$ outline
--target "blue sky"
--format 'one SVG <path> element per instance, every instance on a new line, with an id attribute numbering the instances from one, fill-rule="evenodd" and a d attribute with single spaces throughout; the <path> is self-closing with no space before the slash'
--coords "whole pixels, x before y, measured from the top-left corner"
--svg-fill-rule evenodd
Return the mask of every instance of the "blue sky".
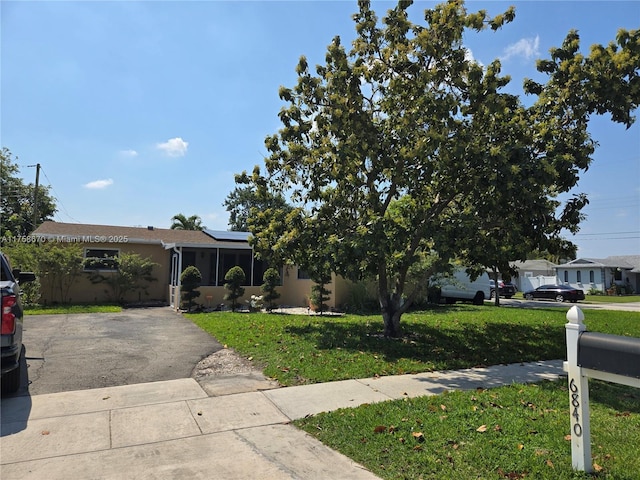
<path id="1" fill-rule="evenodd" d="M 20 172 L 28 183 L 35 180 L 34 163 L 42 165 L 41 184 L 50 185 L 58 207 L 56 221 L 119 225 L 169 227 L 173 214 L 199 215 L 209 229 L 227 230 L 228 214 L 222 204 L 234 186 L 233 175 L 263 163 L 265 137 L 280 129 L 278 87 L 296 84 L 295 67 L 300 55 L 306 55 L 311 66 L 323 62 L 327 44 L 338 34 L 346 45 L 355 37 L 351 15 L 358 9 L 356 1 L 244 1 L 38 2 L 1 1 L 1 143 L 19 157 Z M 560 45 L 570 28 L 578 29 L 585 53 L 591 44 L 612 41 L 618 29 L 640 27 L 640 1 L 489 2 L 477 0 L 466 3 L 469 10 L 487 9 L 492 16 L 515 4 L 516 20 L 499 31 L 468 35 L 465 42 L 475 59 L 485 64 L 501 57 L 504 72 L 514 77 L 510 88 L 519 92 L 523 77 L 540 78 L 535 70 L 535 59 L 548 57 L 549 48 Z M 583 175 L 576 191 L 587 193 L 591 203 L 585 210 L 588 217 L 578 235 L 570 238 L 579 246 L 578 255 L 589 257 L 640 253 L 640 121 L 628 130 L 604 117 L 592 120 L 591 131 L 599 146 L 591 168 Z M 417 1 L 411 8 L 414 22 L 435 2 Z M 372 2 L 380 17 L 393 3 Z"/>

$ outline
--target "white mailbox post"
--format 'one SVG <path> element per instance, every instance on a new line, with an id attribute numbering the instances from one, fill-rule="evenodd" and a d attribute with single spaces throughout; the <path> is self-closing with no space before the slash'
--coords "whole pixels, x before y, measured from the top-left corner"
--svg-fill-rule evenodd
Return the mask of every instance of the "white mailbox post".
<path id="1" fill-rule="evenodd" d="M 583 311 L 574 305 L 566 315 L 568 321 L 566 325 L 567 359 L 565 366 L 568 375 L 571 418 L 571 439 L 572 465 L 574 469 L 589 472 L 593 471 L 591 456 L 589 404 L 588 377 L 582 374 L 582 369 L 578 364 L 578 341 L 581 333 L 586 331 Z"/>
<path id="2" fill-rule="evenodd" d="M 566 315 L 568 322 L 566 326 L 567 360 L 564 364 L 564 369 L 568 375 L 569 397 L 571 424 L 572 465 L 574 469 L 589 472 L 594 471 L 591 456 L 590 425 L 588 379 L 592 378 L 614 383 L 640 388 L 640 338 L 626 337 L 588 332 L 584 320 L 584 315 L 580 308 L 573 306 Z"/>

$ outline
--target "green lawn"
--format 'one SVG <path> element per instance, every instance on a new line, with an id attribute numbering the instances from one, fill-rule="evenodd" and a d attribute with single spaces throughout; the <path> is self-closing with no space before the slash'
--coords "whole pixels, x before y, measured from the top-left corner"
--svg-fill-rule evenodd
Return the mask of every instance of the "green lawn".
<path id="1" fill-rule="evenodd" d="M 442 395 L 387 402 L 340 410 L 299 420 L 295 424 L 331 447 L 352 458 L 385 479 L 443 479 L 492 478 L 578 479 L 595 477 L 574 472 L 571 466 L 567 385 L 560 381 L 465 392 L 448 392 Z M 565 358 L 565 326 L 568 307 L 530 310 L 456 305 L 439 307 L 403 316 L 403 339 L 386 339 L 380 335 L 382 329 L 381 316 L 324 317 L 301 315 L 237 314 L 226 312 L 188 315 L 192 320 L 219 340 L 264 368 L 264 373 L 287 385 L 294 385 L 336 380 L 515 362 Z M 640 479 L 640 457 L 636 454 L 640 439 L 640 391 L 632 388 L 591 381 L 591 395 L 593 459 L 598 472 L 595 478 Z M 590 330 L 621 335 L 640 337 L 640 313 L 585 310 L 585 322 Z"/>
<path id="2" fill-rule="evenodd" d="M 218 312 L 188 315 L 194 322 L 217 339 L 253 361 L 264 369 L 264 373 L 285 385 L 297 385 L 346 379 L 450 369 L 458 369 L 485 365 L 565 358 L 565 338 L 566 308 L 521 309 L 458 305 L 441 306 L 428 310 L 403 315 L 402 324 L 406 336 L 401 339 L 382 338 L 382 321 L 379 315 L 364 316 L 348 315 L 341 317 Z M 590 330 L 640 337 L 640 313 L 585 310 L 585 322 Z"/>
<path id="3" fill-rule="evenodd" d="M 118 305 L 88 305 L 69 305 L 47 306 L 25 306 L 24 310 L 27 315 L 61 314 L 97 313 L 103 313 L 120 312 L 123 308 Z"/>
<path id="4" fill-rule="evenodd" d="M 625 303 L 640 302 L 640 295 L 626 295 L 622 296 L 610 295 L 588 295 L 587 293 L 585 300 L 586 302 L 601 303 Z"/>
<path id="5" fill-rule="evenodd" d="M 569 404 L 566 383 L 559 381 L 528 385 L 514 385 L 495 389 L 466 392 L 451 392 L 441 395 L 374 404 L 322 414 L 296 421 L 295 425 L 371 470 L 383 479 L 527 479 L 565 479 L 594 478 L 587 474 L 574 472 L 571 463 Z M 591 385 L 591 432 L 593 462 L 598 473 L 595 478 L 628 479 L 640 479 L 640 459 L 637 448 L 640 441 L 640 390 L 594 381 Z"/>

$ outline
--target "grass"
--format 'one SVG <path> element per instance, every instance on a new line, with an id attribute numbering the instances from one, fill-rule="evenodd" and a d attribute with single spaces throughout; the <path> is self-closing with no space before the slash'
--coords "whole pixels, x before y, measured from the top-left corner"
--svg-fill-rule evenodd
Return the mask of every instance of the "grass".
<path id="1" fill-rule="evenodd" d="M 386 479 L 510 479 L 531 478 L 547 480 L 601 478 L 627 480 L 640 478 L 640 457 L 636 454 L 640 440 L 640 391 L 629 387 L 591 381 L 592 454 L 596 471 L 595 476 L 572 471 L 569 435 L 568 394 L 566 382 L 559 381 L 466 392 L 455 391 L 436 396 L 386 402 L 321 414 L 296 421 L 297 426 Z M 380 316 L 323 317 L 302 315 L 236 314 L 225 312 L 188 315 L 195 323 L 218 339 L 263 367 L 265 373 L 286 385 L 290 385 L 445 369 L 456 369 L 482 365 L 565 358 L 565 337 L 566 309 L 546 308 L 532 310 L 455 305 L 403 315 L 404 338 L 386 339 L 380 335 L 382 324 Z M 586 310 L 585 321 L 591 331 L 640 337 L 640 313 L 599 310 Z"/>
<path id="2" fill-rule="evenodd" d="M 406 335 L 400 339 L 385 339 L 382 335 L 382 321 L 379 315 L 364 316 L 348 315 L 341 317 L 218 312 L 188 315 L 194 323 L 262 368 L 265 374 L 288 386 L 346 379 L 463 368 L 485 365 L 566 358 L 565 338 L 566 308 L 521 309 L 465 306 L 440 307 L 403 315 L 402 325 Z M 640 313 L 597 310 L 587 310 L 585 314 L 588 328 L 594 331 L 640 337 Z"/>
<path id="3" fill-rule="evenodd" d="M 640 295 L 626 295 L 622 296 L 608 295 L 588 295 L 587 293 L 585 300 L 586 302 L 601 303 L 625 303 L 640 302 Z"/>
<path id="4" fill-rule="evenodd" d="M 571 463 L 571 448 L 569 435 L 568 396 L 566 382 L 559 381 L 528 385 L 513 385 L 496 389 L 467 392 L 451 392 L 436 396 L 387 402 L 321 414 L 293 422 L 299 427 L 333 448 L 362 464 L 383 479 L 514 479 L 527 478 L 555 480 L 560 479 L 594 478 L 587 474 L 574 472 Z M 640 441 L 640 394 L 634 389 L 593 381 L 590 388 L 591 398 L 592 453 L 597 478 L 637 479 L 640 472 L 640 458 L 637 454 L 637 446 Z"/>
<path id="5" fill-rule="evenodd" d="M 640 302 L 640 295 L 624 295 L 620 296 L 614 295 L 590 295 L 585 293 L 585 303 L 629 303 Z M 523 299 L 523 292 L 519 292 L 512 298 Z"/>
<path id="6" fill-rule="evenodd" d="M 118 305 L 94 305 L 90 304 L 84 305 L 81 304 L 77 305 L 66 305 L 46 306 L 36 305 L 34 306 L 28 305 L 24 307 L 25 314 L 30 315 L 61 314 L 99 313 L 105 313 L 120 312 L 123 308 Z"/>

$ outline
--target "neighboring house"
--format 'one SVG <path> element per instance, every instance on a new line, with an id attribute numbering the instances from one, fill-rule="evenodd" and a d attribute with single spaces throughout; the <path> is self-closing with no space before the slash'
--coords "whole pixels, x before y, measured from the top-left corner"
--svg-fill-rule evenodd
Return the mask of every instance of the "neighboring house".
<path id="1" fill-rule="evenodd" d="M 556 265 L 549 261 L 544 259 L 539 259 L 535 260 L 517 261 L 511 264 L 516 268 L 518 275 L 513 279 L 517 286 L 519 291 L 523 292 L 534 289 L 544 284 L 555 284 L 559 283 L 556 277 L 555 269 Z"/>
<path id="2" fill-rule="evenodd" d="M 149 284 L 148 293 L 143 299 L 137 292 L 135 298 L 126 298 L 127 301 L 158 302 L 180 308 L 180 275 L 189 265 L 195 265 L 202 274 L 201 294 L 195 301 L 207 307 L 212 307 L 225 302 L 224 276 L 232 267 L 239 266 L 245 271 L 246 280 L 245 293 L 241 301 L 250 299 L 251 295 L 261 295 L 263 273 L 268 266 L 256 258 L 248 241 L 249 233 L 211 230 L 196 231 L 163 229 L 152 227 L 129 227 L 63 223 L 46 221 L 32 235 L 49 242 L 81 244 L 85 258 L 95 258 L 102 274 L 110 272 L 101 258 L 117 256 L 122 252 L 136 253 L 158 264 L 152 274 L 158 280 Z M 281 274 L 282 284 L 278 291 L 281 295 L 277 302 L 282 305 L 308 306 L 313 282 L 295 267 L 286 267 Z M 91 261 L 85 275 L 81 275 L 71 288 L 69 296 L 73 303 L 92 303 L 109 301 L 104 285 L 91 283 L 88 275 L 91 271 Z M 347 282 L 335 279 L 328 288 L 332 292 L 326 306 L 335 308 L 343 304 L 348 291 Z M 44 303 L 54 303 L 60 299 L 51 297 L 46 278 L 41 280 Z"/>
<path id="3" fill-rule="evenodd" d="M 610 289 L 620 291 L 622 286 L 629 293 L 638 293 L 640 285 L 640 255 L 631 255 L 629 256 L 610 256 L 604 259 L 580 258 L 556 267 L 557 275 L 562 283 L 583 289 L 586 293 L 596 290 L 605 293 L 616 293 Z"/>

